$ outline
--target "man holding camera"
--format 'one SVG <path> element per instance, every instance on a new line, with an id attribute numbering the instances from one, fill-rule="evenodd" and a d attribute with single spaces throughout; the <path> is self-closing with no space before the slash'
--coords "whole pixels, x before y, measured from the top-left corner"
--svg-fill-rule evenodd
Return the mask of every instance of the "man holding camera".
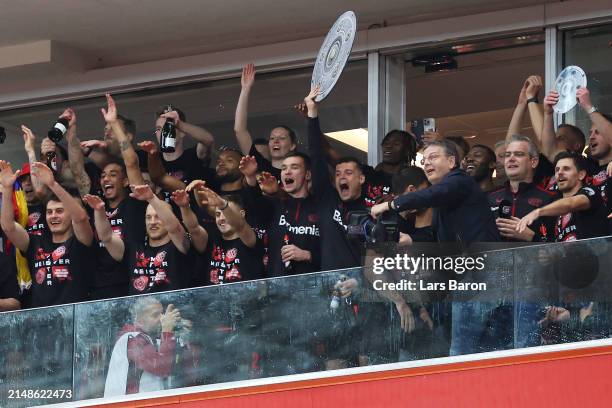
<path id="1" fill-rule="evenodd" d="M 438 240 L 442 242 L 455 242 L 468 245 L 475 242 L 495 242 L 500 240 L 492 215 L 488 209 L 486 197 L 474 179 L 458 168 L 460 161 L 456 146 L 453 142 L 443 140 L 430 143 L 423 152 L 423 159 L 424 169 L 428 179 L 432 186 L 423 190 L 401 195 L 391 201 L 375 205 L 370 212 L 375 219 L 390 210 L 400 211 L 433 207 L 435 212 L 434 222 L 437 228 Z"/>

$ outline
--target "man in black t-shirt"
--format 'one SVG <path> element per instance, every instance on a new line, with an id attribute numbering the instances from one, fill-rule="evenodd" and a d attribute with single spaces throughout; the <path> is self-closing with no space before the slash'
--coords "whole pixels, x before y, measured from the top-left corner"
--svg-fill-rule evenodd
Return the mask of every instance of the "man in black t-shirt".
<path id="1" fill-rule="evenodd" d="M 606 217 L 608 213 L 600 197 L 593 188 L 583 185 L 586 177 L 586 169 L 584 163 L 584 158 L 574 153 L 562 152 L 557 156 L 555 164 L 557 184 L 564 197 L 541 208 L 534 210 L 522 219 L 517 226 L 518 231 L 523 230 L 541 216 L 552 216 L 557 217 L 555 229 L 555 241 L 562 242 L 604 236 L 609 234 Z"/>
<path id="2" fill-rule="evenodd" d="M 478 144 L 471 147 L 461 164 L 461 168 L 477 182 L 483 192 L 487 193 L 492 191 L 496 188 L 493 182 L 493 172 L 496 168 L 496 156 L 494 151 L 487 146 Z"/>
<path id="3" fill-rule="evenodd" d="M 280 197 L 262 196 L 257 185 L 257 163 L 254 157 L 246 156 L 241 162 L 241 169 L 255 199 L 264 202 L 256 207 L 269 209 L 260 215 L 266 223 L 269 240 L 269 275 L 273 277 L 313 272 L 320 270 L 320 246 L 319 217 L 316 197 L 309 194 L 308 185 L 311 179 L 310 160 L 308 156 L 302 153 L 290 152 L 284 160 L 282 165 L 281 180 L 282 186 L 286 195 Z M 278 188 L 278 184 L 274 181 L 268 185 Z"/>
<path id="4" fill-rule="evenodd" d="M 203 280 L 209 285 L 219 284 L 259 279 L 264 277 L 263 253 L 263 242 L 258 238 L 256 233 L 246 221 L 246 213 L 238 195 L 221 197 L 213 191 L 204 187 L 200 188 L 206 196 L 210 205 L 215 208 L 215 216 L 216 228 L 208 229 L 209 236 L 208 245 L 210 256 L 210 265 L 204 271 L 207 275 Z"/>
<path id="5" fill-rule="evenodd" d="M 170 205 L 156 197 L 148 185 L 133 186 L 132 198 L 148 202 L 145 218 L 146 230 L 146 243 L 140 237 L 123 239 L 113 232 L 105 211 L 103 202 L 97 197 L 89 195 L 83 197 L 94 211 L 94 216 L 97 234 L 100 240 L 112 258 L 119 262 L 123 261 L 129 276 L 129 294 L 140 294 L 179 289 L 186 286 L 190 278 L 188 262 L 188 255 L 190 248 L 190 242 L 183 227 L 174 214 Z"/>
<path id="6" fill-rule="evenodd" d="M 147 203 L 128 196 L 129 182 L 124 165 L 118 162 L 111 162 L 105 166 L 101 174 L 100 182 L 106 204 L 106 214 L 114 234 L 123 239 L 134 241 L 142 240 L 145 235 L 145 214 Z M 92 299 L 103 299 L 124 296 L 128 296 L 128 287 L 129 277 L 125 272 L 125 266 L 111 257 L 105 248 L 103 242 L 99 241 L 97 250 L 99 262 L 92 284 L 91 295 Z"/>
<path id="7" fill-rule="evenodd" d="M 52 171 L 42 163 L 35 163 L 32 170 L 43 184 L 55 195 L 48 200 L 46 207 L 46 218 L 49 235 L 37 236 L 29 235 L 25 229 L 14 220 L 12 200 L 4 200 L 1 212 L 1 226 L 7 237 L 27 257 L 32 278 L 32 306 L 37 307 L 84 301 L 87 295 L 88 271 L 95 267 L 95 259 L 92 255 L 93 232 L 86 212 L 78 200 L 73 197 L 55 181 Z M 13 174 L 9 164 L 0 160 L 0 180 L 4 197 L 10 197 L 13 192 L 13 185 L 19 172 Z"/>

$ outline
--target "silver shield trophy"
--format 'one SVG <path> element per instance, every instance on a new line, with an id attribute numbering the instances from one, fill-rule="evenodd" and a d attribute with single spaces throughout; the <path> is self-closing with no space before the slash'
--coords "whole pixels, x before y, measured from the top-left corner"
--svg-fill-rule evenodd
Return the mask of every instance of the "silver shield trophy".
<path id="1" fill-rule="evenodd" d="M 586 73 L 579 66 L 568 66 L 561 71 L 555 82 L 555 88 L 559 94 L 559 101 L 554 107 L 554 111 L 558 113 L 563 114 L 571 110 L 577 104 L 576 93 L 577 89 L 586 87 L 587 83 Z"/>
<path id="2" fill-rule="evenodd" d="M 333 88 L 340 76 L 351 52 L 356 32 L 356 18 L 355 13 L 351 11 L 347 11 L 338 18 L 328 33 L 319 51 L 314 68 L 311 81 L 311 86 L 314 87 L 318 85 L 320 88 L 320 94 L 314 99 L 319 102 L 326 98 Z"/>

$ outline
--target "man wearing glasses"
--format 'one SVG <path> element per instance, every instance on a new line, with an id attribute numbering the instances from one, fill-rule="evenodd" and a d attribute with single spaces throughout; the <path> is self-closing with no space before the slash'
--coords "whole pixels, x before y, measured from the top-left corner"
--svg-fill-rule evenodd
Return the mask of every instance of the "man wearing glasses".
<path id="1" fill-rule="evenodd" d="M 460 160 L 455 144 L 446 140 L 431 142 L 424 150 L 422 163 L 427 177 L 432 186 L 423 190 L 401 195 L 390 201 L 372 206 L 371 215 L 376 218 L 389 210 L 400 211 L 430 207 L 434 207 L 434 225 L 436 225 L 439 242 L 455 242 L 468 245 L 475 242 L 495 242 L 501 240 L 492 214 L 489 208 L 487 198 L 473 179 L 463 171 L 459 169 Z"/>

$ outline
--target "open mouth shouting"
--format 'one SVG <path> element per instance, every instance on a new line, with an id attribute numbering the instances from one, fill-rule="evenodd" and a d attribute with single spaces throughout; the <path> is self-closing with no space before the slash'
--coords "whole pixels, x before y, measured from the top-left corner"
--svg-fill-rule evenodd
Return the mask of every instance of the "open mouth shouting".
<path id="1" fill-rule="evenodd" d="M 284 178 L 283 181 L 285 189 L 289 189 L 293 187 L 295 185 L 295 181 L 293 178 L 287 177 L 288 178 Z"/>

